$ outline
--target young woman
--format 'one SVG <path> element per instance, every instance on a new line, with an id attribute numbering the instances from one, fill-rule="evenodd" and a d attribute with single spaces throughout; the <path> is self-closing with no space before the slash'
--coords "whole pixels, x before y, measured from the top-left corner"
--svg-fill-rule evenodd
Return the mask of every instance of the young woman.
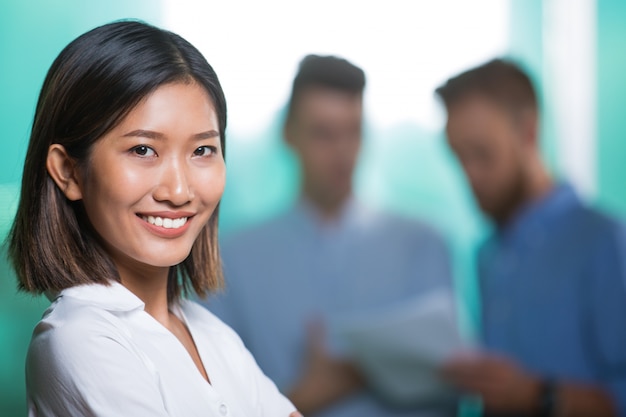
<path id="1" fill-rule="evenodd" d="M 27 357 L 26 372 L 29 416 L 285 416 L 300 415 L 264 374 L 234 332 L 206 310 L 184 297 L 192 291 L 201 296 L 221 286 L 221 275 L 217 236 L 218 205 L 225 182 L 224 145 L 226 122 L 225 99 L 216 74 L 197 49 L 177 35 L 140 22 L 126 21 L 99 26 L 76 39 L 61 52 L 47 74 L 38 102 L 24 168 L 21 196 L 16 218 L 9 237 L 9 252 L 22 290 L 46 294 L 53 302 L 35 329 Z"/>

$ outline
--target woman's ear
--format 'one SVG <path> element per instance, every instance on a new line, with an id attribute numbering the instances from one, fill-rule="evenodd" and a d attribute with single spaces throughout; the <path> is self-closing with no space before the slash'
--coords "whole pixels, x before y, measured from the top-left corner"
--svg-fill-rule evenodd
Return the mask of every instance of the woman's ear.
<path id="1" fill-rule="evenodd" d="M 77 168 L 75 161 L 69 156 L 64 146 L 58 144 L 54 144 L 49 147 L 46 164 L 47 170 L 52 179 L 69 200 L 76 201 L 82 199 L 82 191 Z"/>

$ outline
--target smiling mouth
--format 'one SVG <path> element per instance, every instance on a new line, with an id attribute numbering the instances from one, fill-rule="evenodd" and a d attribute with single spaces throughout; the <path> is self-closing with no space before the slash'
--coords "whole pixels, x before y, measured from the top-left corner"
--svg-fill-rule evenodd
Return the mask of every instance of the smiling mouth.
<path id="1" fill-rule="evenodd" d="M 170 218 L 166 218 L 155 216 L 140 216 L 144 221 L 150 224 L 167 229 L 176 229 L 180 228 L 186 224 L 188 217 L 175 218 L 175 219 Z"/>

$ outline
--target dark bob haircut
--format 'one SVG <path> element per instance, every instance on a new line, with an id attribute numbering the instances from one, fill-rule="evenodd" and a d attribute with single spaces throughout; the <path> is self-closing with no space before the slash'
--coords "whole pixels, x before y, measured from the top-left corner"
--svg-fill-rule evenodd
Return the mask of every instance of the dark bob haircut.
<path id="1" fill-rule="evenodd" d="M 300 62 L 298 72 L 293 81 L 291 93 L 288 106 L 288 120 L 292 116 L 296 104 L 302 92 L 309 88 L 320 87 L 355 94 L 362 94 L 365 87 L 366 81 L 365 74 L 363 70 L 345 59 L 331 55 L 325 56 L 311 54 L 304 57 Z"/>
<path id="2" fill-rule="evenodd" d="M 498 58 L 491 60 L 457 75 L 435 90 L 436 95 L 440 98 L 448 109 L 469 96 L 477 94 L 493 101 L 514 115 L 524 110 L 538 111 L 537 95 L 530 78 L 520 65 L 510 60 Z"/>
<path id="3" fill-rule="evenodd" d="M 196 83 L 204 88 L 214 105 L 218 120 L 221 145 L 225 150 L 226 102 L 217 75 L 199 51 L 180 36 L 139 21 L 117 21 L 93 29 L 77 38 L 64 48 L 49 69 L 39 96 L 24 166 L 20 199 L 15 220 L 8 238 L 8 254 L 17 274 L 20 289 L 35 293 L 56 292 L 69 287 L 91 283 L 107 284 L 111 279 L 120 281 L 119 272 L 103 248 L 86 215 L 81 201 L 73 202 L 68 200 L 49 175 L 46 166 L 48 150 L 52 144 L 61 144 L 82 170 L 88 171 L 90 154 L 95 142 L 120 123 L 139 102 L 162 85 L 175 82 Z M 200 297 L 220 287 L 223 283 L 217 236 L 218 212 L 218 207 L 197 238 L 188 257 L 181 263 L 170 268 L 167 298 L 171 301 L 193 289 Z"/>

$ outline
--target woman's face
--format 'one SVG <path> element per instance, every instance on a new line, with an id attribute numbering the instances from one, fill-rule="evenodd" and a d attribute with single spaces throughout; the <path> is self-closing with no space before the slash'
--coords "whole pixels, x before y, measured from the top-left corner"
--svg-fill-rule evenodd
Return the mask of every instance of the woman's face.
<path id="1" fill-rule="evenodd" d="M 188 255 L 196 238 L 209 219 L 221 198 L 225 183 L 225 166 L 221 148 L 217 117 L 213 104 L 206 91 L 195 83 L 175 83 L 162 86 L 137 105 L 119 125 L 96 142 L 92 150 L 88 171 L 80 182 L 83 203 L 88 217 L 120 271 L 123 280 L 124 272 L 149 267 L 169 267 L 183 261 Z"/>

